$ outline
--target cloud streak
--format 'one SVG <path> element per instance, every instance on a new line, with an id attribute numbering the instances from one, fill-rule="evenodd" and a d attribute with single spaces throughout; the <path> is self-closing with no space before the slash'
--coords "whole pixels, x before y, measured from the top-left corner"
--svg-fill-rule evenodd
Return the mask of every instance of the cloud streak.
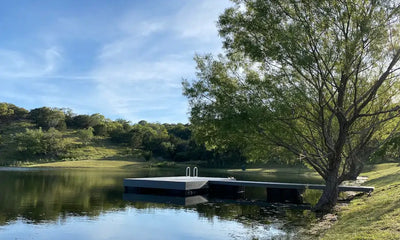
<path id="1" fill-rule="evenodd" d="M 0 49 L 0 78 L 37 78 L 45 76 L 54 73 L 62 60 L 62 56 L 61 51 L 58 47 L 52 47 L 44 49 L 38 50 L 30 54 L 23 52 L 12 50 L 4 49 Z"/>
<path id="2" fill-rule="evenodd" d="M 132 12 L 122 18 L 118 25 L 121 30 L 119 37 L 105 44 L 99 54 L 97 64 L 93 71 L 94 78 L 97 83 L 97 88 L 101 96 L 106 96 L 103 105 L 109 111 L 113 111 L 115 115 L 135 121 L 144 120 L 153 121 L 187 122 L 187 105 L 186 100 L 181 93 L 181 78 L 193 78 L 195 70 L 195 65 L 193 59 L 195 52 L 219 52 L 221 48 L 215 24 L 218 14 L 227 6 L 225 1 L 190 1 L 181 7 L 178 13 L 159 17 L 151 21 L 147 19 L 141 20 Z"/>

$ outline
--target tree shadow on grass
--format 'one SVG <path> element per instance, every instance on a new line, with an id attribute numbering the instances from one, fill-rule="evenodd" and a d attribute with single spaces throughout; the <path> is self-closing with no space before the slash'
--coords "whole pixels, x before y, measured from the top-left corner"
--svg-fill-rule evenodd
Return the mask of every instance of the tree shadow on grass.
<path id="1" fill-rule="evenodd" d="M 400 209 L 400 199 L 395 197 L 399 195 L 399 191 L 390 191 L 388 190 L 383 192 L 381 191 L 374 194 L 371 197 L 375 199 L 366 199 L 366 205 L 361 204 L 361 207 L 354 206 L 350 209 L 355 209 L 350 212 L 344 215 L 342 221 L 345 223 L 349 221 L 352 222 L 351 226 L 343 225 L 342 228 L 346 228 L 349 227 L 354 228 L 358 228 L 358 231 L 362 231 L 362 229 L 370 230 L 370 226 L 377 224 L 382 225 L 381 228 L 390 228 L 390 222 L 386 227 L 384 222 L 388 219 L 392 219 L 391 213 L 395 213 L 396 209 Z M 358 205 L 357 203 L 354 204 Z"/>
<path id="2" fill-rule="evenodd" d="M 377 178 L 370 180 L 365 183 L 365 185 L 371 185 L 377 187 L 384 187 L 388 185 L 395 184 L 400 184 L 400 170 L 392 174 L 387 175 Z"/>
<path id="3" fill-rule="evenodd" d="M 391 218 L 391 214 L 400 209 L 400 200 L 398 196 L 400 195 L 400 171 L 397 172 L 374 179 L 367 182 L 366 181 L 366 185 L 371 185 L 377 187 L 373 193 L 371 197 L 365 197 L 362 202 L 354 202 L 355 206 L 352 206 L 347 214 L 343 215 L 343 219 L 351 219 L 352 222 L 356 221 L 360 227 L 365 228 L 380 221 L 386 221 L 383 219 Z M 345 228 L 347 226 L 342 226 Z"/>

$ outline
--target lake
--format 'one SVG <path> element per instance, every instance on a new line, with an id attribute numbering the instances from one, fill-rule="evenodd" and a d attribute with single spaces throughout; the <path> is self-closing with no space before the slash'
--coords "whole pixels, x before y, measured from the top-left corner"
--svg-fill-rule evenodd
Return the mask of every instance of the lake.
<path id="1" fill-rule="evenodd" d="M 271 204 L 261 200 L 265 199 L 265 189 L 248 188 L 241 200 L 223 199 L 209 199 L 205 196 L 208 202 L 192 205 L 164 203 L 150 200 L 134 201 L 124 194 L 123 178 L 130 177 L 168 176 L 183 175 L 172 169 L 140 169 L 132 171 L 116 170 L 62 169 L 0 168 L 0 239 L 72 239 L 76 240 L 103 239 L 249 239 L 297 239 L 302 236 L 298 232 L 309 226 L 310 222 L 314 221 L 314 215 L 304 206 L 285 204 Z M 225 177 L 233 174 L 237 179 L 254 180 L 319 183 L 320 180 L 310 176 L 291 174 L 274 174 L 240 173 L 232 174 L 211 172 L 200 172 L 200 176 L 216 176 Z"/>

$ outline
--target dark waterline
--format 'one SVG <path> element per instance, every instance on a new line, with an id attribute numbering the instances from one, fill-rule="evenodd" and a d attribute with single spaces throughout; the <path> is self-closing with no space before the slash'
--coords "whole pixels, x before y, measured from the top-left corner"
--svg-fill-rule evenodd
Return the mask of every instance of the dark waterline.
<path id="1" fill-rule="evenodd" d="M 287 205 L 258 204 L 255 199 L 261 200 L 265 199 L 265 191 L 261 189 L 246 189 L 246 200 L 239 201 L 213 201 L 192 206 L 181 206 L 173 204 L 142 202 L 133 202 L 124 200 L 122 181 L 124 177 L 168 176 L 179 175 L 176 170 L 168 169 L 142 169 L 135 171 L 88 170 L 72 169 L 67 170 L 11 168 L 0 168 L 0 239 L 156 239 L 291 239 L 303 228 L 313 221 L 313 214 L 306 210 Z M 271 181 L 285 178 L 285 176 L 279 176 L 258 174 L 251 174 L 252 180 L 260 180 Z M 317 179 L 289 175 L 285 180 L 289 183 L 291 178 L 314 183 L 320 181 Z M 250 176 L 243 174 L 235 177 L 245 179 Z M 204 173 L 211 176 L 218 173 Z"/>

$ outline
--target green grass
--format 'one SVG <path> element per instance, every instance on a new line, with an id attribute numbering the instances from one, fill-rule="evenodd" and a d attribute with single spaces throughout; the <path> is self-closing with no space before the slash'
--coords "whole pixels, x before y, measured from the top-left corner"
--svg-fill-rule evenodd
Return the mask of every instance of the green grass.
<path id="1" fill-rule="evenodd" d="M 388 164 L 379 164 L 367 167 L 365 172 L 361 176 L 368 176 L 369 180 L 363 185 L 374 186 L 376 190 L 369 196 L 364 196 L 358 199 L 353 200 L 348 206 L 342 208 L 339 212 L 339 217 L 338 222 L 321 237 L 323 239 L 344 239 L 348 240 L 387 239 L 400 239 L 400 165 L 395 163 Z"/>
<path id="2" fill-rule="evenodd" d="M 147 166 L 147 164 L 143 162 L 138 161 L 120 160 L 100 160 L 96 159 L 98 160 L 90 160 L 68 161 L 62 161 L 45 163 L 33 164 L 28 165 L 26 166 L 33 167 L 40 167 L 61 168 L 115 168 L 127 169 Z"/>

